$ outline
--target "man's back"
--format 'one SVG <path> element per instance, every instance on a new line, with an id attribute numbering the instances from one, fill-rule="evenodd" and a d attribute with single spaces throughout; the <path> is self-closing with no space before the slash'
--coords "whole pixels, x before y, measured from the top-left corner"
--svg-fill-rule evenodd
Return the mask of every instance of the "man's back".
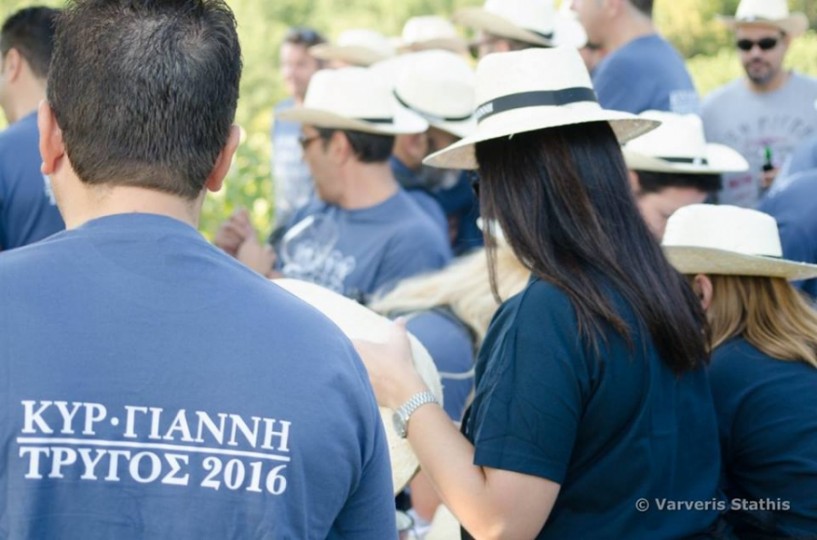
<path id="1" fill-rule="evenodd" d="M 47 179 L 40 171 L 41 160 L 38 148 L 38 135 L 36 115 L 32 113 L 12 125 L 0 133 L 0 250 L 7 250 L 35 242 L 65 228 Z"/>
<path id="2" fill-rule="evenodd" d="M 0 393 L 6 405 L 0 431 L 3 452 L 0 536 L 12 538 L 341 538 L 385 538 L 394 536 L 394 513 L 386 442 L 367 377 L 350 343 L 324 317 L 211 246 L 192 227 L 170 218 L 151 214 L 126 214 L 100 218 L 40 243 L 0 256 L 0 372 L 5 383 Z"/>

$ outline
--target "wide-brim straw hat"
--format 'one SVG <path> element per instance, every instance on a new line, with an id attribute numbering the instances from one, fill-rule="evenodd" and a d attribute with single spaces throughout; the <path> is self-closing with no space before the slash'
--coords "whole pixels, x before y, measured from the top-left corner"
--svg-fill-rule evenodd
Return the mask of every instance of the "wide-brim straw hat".
<path id="1" fill-rule="evenodd" d="M 801 12 L 789 12 L 787 0 L 742 0 L 739 4 L 734 17 L 719 17 L 721 21 L 732 29 L 742 26 L 773 26 L 792 36 L 798 36 L 804 33 L 808 28 L 809 22 L 805 14 Z"/>
<path id="2" fill-rule="evenodd" d="M 702 120 L 697 115 L 691 114 L 682 115 L 661 111 L 644 111 L 639 117 L 662 122 L 659 127 L 628 142 L 622 149 L 628 168 L 634 170 L 668 173 L 701 174 L 720 174 L 730 172 L 739 172 L 748 170 L 749 164 L 741 154 L 728 146 L 706 142 Z"/>
<path id="3" fill-rule="evenodd" d="M 369 29 L 351 29 L 341 33 L 335 43 L 327 43 L 315 45 L 309 48 L 310 54 L 316 58 L 328 61 L 332 60 L 339 61 L 356 66 L 368 66 L 376 62 L 381 61 L 396 55 L 397 51 L 389 39 L 379 32 Z"/>
<path id="4" fill-rule="evenodd" d="M 404 55 L 395 79 L 393 93 L 399 104 L 422 117 L 432 126 L 460 138 L 470 135 L 476 128 L 476 122 L 473 115 L 475 95 L 475 76 L 473 70 L 463 57 L 452 52 L 443 50 L 429 50 Z"/>
<path id="5" fill-rule="evenodd" d="M 330 290 L 309 282 L 292 279 L 276 279 L 274 283 L 315 307 L 336 324 L 345 335 L 351 339 L 359 339 L 377 342 L 383 341 L 393 323 L 388 319 L 352 300 Z M 407 440 L 401 438 L 395 433 L 392 420 L 393 411 L 381 406 L 380 413 L 387 437 L 392 471 L 392 477 L 395 494 L 399 493 L 417 472 L 419 463 Z M 409 334 L 415 367 L 429 389 L 442 404 L 442 388 L 438 371 L 428 352 L 414 336 Z"/>
<path id="6" fill-rule="evenodd" d="M 596 122 L 608 122 L 621 143 L 655 128 L 659 122 L 624 112 L 604 109 L 599 105 L 587 70 L 577 50 L 571 47 L 557 47 L 548 49 L 539 48 L 503 53 L 489 54 L 479 62 L 476 72 L 476 111 L 477 127 L 474 133 L 454 144 L 425 158 L 424 163 L 441 168 L 464 169 L 478 169 L 475 154 L 475 145 L 480 142 L 537 130 Z"/>
<path id="7" fill-rule="evenodd" d="M 755 210 L 726 205 L 695 204 L 679 208 L 668 220 L 662 244 L 666 257 L 679 272 L 686 274 L 703 274 L 770 277 L 791 280 L 799 280 L 817 277 L 817 265 L 791 261 L 782 258 L 782 249 L 776 221 L 772 216 Z"/>
<path id="8" fill-rule="evenodd" d="M 555 25 L 554 20 L 554 8 L 552 0 L 487 0 L 482 8 L 473 7 L 460 9 L 454 14 L 453 19 L 456 23 L 497 36 L 544 46 L 553 46 Z"/>
<path id="9" fill-rule="evenodd" d="M 468 50 L 466 41 L 458 35 L 453 25 L 445 18 L 433 15 L 411 17 L 404 25 L 401 36 L 396 43 L 398 50 L 404 52 L 441 49 L 464 55 Z"/>
<path id="10" fill-rule="evenodd" d="M 308 86 L 303 105 L 283 110 L 276 115 L 279 120 L 299 122 L 317 127 L 357 131 L 376 134 L 391 135 L 421 133 L 428 129 L 428 123 L 421 117 L 397 105 L 393 97 L 391 88 L 387 81 L 371 69 L 356 67 L 348 67 L 332 70 L 321 70 L 313 75 Z"/>

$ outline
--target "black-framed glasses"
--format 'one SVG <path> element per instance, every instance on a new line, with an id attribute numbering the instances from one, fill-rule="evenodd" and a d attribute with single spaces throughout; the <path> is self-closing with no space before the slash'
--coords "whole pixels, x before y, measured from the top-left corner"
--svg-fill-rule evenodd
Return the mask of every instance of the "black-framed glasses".
<path id="1" fill-rule="evenodd" d="M 745 52 L 750 52 L 756 45 L 763 51 L 768 51 L 775 48 L 780 40 L 774 37 L 765 37 L 756 41 L 747 39 L 741 39 L 736 42 L 737 48 Z"/>
<path id="2" fill-rule="evenodd" d="M 302 134 L 298 138 L 298 142 L 304 152 L 305 152 L 310 144 L 315 140 L 321 138 L 320 134 L 309 136 Z"/>

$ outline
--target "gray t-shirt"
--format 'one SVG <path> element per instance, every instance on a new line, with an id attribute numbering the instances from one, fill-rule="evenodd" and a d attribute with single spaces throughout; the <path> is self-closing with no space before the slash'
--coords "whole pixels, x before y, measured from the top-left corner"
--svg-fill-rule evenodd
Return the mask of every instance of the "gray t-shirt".
<path id="1" fill-rule="evenodd" d="M 750 169 L 742 173 L 725 174 L 723 178 L 724 186 L 717 199 L 721 203 L 753 208 L 761 196 L 760 178 L 765 158 L 766 148 L 770 149 L 773 165 L 779 168 L 801 140 L 817 130 L 817 80 L 793 72 L 785 85 L 776 91 L 762 94 L 750 91 L 744 79 L 738 79 L 716 90 L 705 99 L 702 106 L 702 115 L 707 141 L 728 145 L 743 155 L 750 164 Z"/>

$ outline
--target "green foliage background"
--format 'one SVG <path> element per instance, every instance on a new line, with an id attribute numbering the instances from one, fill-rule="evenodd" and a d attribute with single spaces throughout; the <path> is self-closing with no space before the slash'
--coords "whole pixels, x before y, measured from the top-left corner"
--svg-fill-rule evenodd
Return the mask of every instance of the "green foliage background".
<path id="1" fill-rule="evenodd" d="M 220 222 L 239 206 L 248 207 L 260 234 L 268 232 L 272 216 L 272 188 L 269 131 L 273 120 L 271 112 L 274 104 L 285 96 L 278 74 L 278 45 L 289 26 L 313 26 L 332 38 L 347 27 L 374 27 L 388 35 L 398 35 L 405 20 L 414 15 L 432 14 L 449 15 L 461 7 L 482 5 L 482 0 L 227 0 L 237 16 L 245 66 L 236 121 L 243 127 L 243 140 L 223 190 L 206 201 L 200 229 L 210 237 Z M 655 19 L 660 31 L 673 42 L 689 61 L 689 67 L 701 95 L 743 74 L 731 43 L 733 37 L 716 19 L 716 14 L 733 14 L 739 0 L 655 0 Z M 796 40 L 787 58 L 788 65 L 802 72 L 817 75 L 817 34 L 812 30 L 803 38 Z M 0 19 L 4 19 L 17 9 L 36 3 L 54 6 L 63 6 L 63 0 L 0 0 Z M 790 0 L 790 8 L 807 12 L 813 26 L 817 19 L 817 0 Z"/>

